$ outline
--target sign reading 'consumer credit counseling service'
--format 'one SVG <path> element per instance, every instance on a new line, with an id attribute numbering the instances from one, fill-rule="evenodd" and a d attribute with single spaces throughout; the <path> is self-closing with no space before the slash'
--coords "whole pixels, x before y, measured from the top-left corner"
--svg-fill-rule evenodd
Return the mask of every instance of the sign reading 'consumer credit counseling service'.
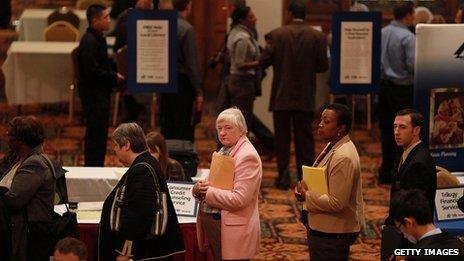
<path id="1" fill-rule="evenodd" d="M 192 190 L 195 183 L 185 182 L 167 182 L 168 187 L 171 199 L 173 203 L 177 215 L 180 216 L 196 217 L 198 209 L 198 203 L 195 199 L 192 194 Z"/>

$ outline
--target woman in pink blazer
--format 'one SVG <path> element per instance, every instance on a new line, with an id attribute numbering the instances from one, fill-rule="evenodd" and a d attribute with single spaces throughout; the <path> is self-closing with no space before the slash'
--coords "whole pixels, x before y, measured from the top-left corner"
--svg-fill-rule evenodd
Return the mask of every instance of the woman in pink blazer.
<path id="1" fill-rule="evenodd" d="M 234 185 L 233 190 L 226 190 L 210 187 L 208 181 L 199 181 L 193 189 L 193 196 L 201 201 L 199 213 L 197 219 L 197 234 L 200 248 L 203 252 L 207 246 L 212 249 L 214 260 L 244 260 L 253 258 L 258 252 L 260 243 L 260 224 L 258 208 L 258 198 L 262 176 L 262 165 L 259 155 L 246 136 L 247 128 L 244 117 L 240 110 L 236 108 L 229 108 L 220 113 L 216 121 L 216 126 L 219 139 L 223 146 L 218 153 L 231 156 L 235 160 Z"/>

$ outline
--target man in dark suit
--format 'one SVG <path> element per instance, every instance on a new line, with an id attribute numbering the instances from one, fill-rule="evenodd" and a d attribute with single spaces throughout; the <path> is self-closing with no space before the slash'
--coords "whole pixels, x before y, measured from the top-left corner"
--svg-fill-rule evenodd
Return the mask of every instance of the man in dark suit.
<path id="1" fill-rule="evenodd" d="M 85 117 L 86 122 L 85 145 L 84 149 L 85 161 L 85 166 L 103 166 L 107 147 L 107 139 L 108 125 L 110 110 L 110 97 L 112 90 L 116 85 L 118 81 L 122 81 L 123 77 L 115 72 L 109 59 L 107 53 L 107 45 L 104 37 L 103 32 L 108 30 L 110 24 L 108 11 L 105 6 L 97 5 L 91 5 L 87 10 L 86 14 L 89 26 L 82 38 L 79 45 L 79 53 L 78 57 L 79 69 L 79 74 L 78 89 Z"/>
<path id="2" fill-rule="evenodd" d="M 269 110 L 273 112 L 277 162 L 279 175 L 275 183 L 276 187 L 282 189 L 288 189 L 291 182 L 288 169 L 290 152 L 291 130 L 293 124 L 293 128 L 298 176 L 300 180 L 302 175 L 301 165 L 311 165 L 314 160 L 314 142 L 311 125 L 313 120 L 314 113 L 316 85 L 316 73 L 326 71 L 328 67 L 326 36 L 322 33 L 315 30 L 304 21 L 307 11 L 304 1 L 294 0 L 289 4 L 286 14 L 290 23 L 272 31 L 268 35 L 268 45 L 263 54 L 262 62 L 264 66 L 272 65 L 274 70 Z"/>
<path id="3" fill-rule="evenodd" d="M 390 214 L 397 230 L 398 230 L 406 237 L 415 242 L 414 249 L 420 249 L 418 256 L 410 256 L 405 260 L 463 260 L 464 254 L 464 241 L 456 237 L 450 235 L 442 231 L 433 224 L 433 218 L 429 204 L 427 199 L 422 191 L 416 189 L 414 190 L 403 190 L 396 193 L 391 202 L 390 207 Z M 455 255 L 441 256 L 430 253 L 437 250 L 452 249 Z M 427 256 L 427 251 L 430 255 Z"/>
<path id="4" fill-rule="evenodd" d="M 423 191 L 428 199 L 430 212 L 433 214 L 435 204 L 436 182 L 437 184 L 435 163 L 427 147 L 420 141 L 420 135 L 424 120 L 423 116 L 418 112 L 412 109 L 405 109 L 397 112 L 394 123 L 394 133 L 396 144 L 404 149 L 400 158 L 396 160 L 394 165 L 396 171 L 394 175 L 390 194 L 391 200 L 399 190 L 410 189 L 418 189 Z"/>
<path id="5" fill-rule="evenodd" d="M 400 158 L 394 164 L 395 174 L 394 172 L 390 196 L 391 202 L 397 192 L 401 190 L 419 189 L 425 194 L 428 202 L 428 211 L 432 217 L 435 206 L 436 180 L 435 164 L 427 147 L 421 143 L 420 135 L 424 120 L 422 115 L 418 112 L 412 109 L 405 109 L 397 112 L 394 122 L 394 136 L 397 145 L 403 148 L 403 152 Z M 382 232 L 382 246 L 381 248 L 382 256 L 381 260 L 384 260 L 392 254 L 394 249 L 400 247 L 405 248 L 410 247 L 410 243 L 394 229 L 393 217 L 390 214 L 385 221 L 385 226 Z"/>

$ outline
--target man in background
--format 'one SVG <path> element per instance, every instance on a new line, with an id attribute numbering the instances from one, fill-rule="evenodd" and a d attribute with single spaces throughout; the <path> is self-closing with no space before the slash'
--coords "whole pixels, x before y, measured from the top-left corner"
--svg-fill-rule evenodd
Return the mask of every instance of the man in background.
<path id="1" fill-rule="evenodd" d="M 165 93 L 161 95 L 160 106 L 160 125 L 163 136 L 167 139 L 174 139 L 194 141 L 194 129 L 203 108 L 204 97 L 203 99 L 202 77 L 199 68 L 194 29 L 186 19 L 190 13 L 191 7 L 191 0 L 172 0 L 172 4 L 175 10 L 179 12 L 177 33 L 178 39 L 178 86 L 177 93 Z"/>
<path id="2" fill-rule="evenodd" d="M 395 173 L 393 178 L 390 196 L 392 199 L 398 191 L 406 189 L 418 189 L 424 192 L 429 203 L 430 214 L 432 215 L 435 208 L 435 197 L 437 180 L 436 175 L 435 163 L 427 146 L 422 143 L 420 137 L 424 122 L 423 116 L 415 110 L 411 109 L 404 109 L 397 113 L 393 124 L 394 136 L 397 146 L 402 148 L 403 152 L 400 158 L 394 162 L 394 167 Z M 391 217 L 386 219 L 386 224 L 392 225 Z"/>
<path id="3" fill-rule="evenodd" d="M 393 165 L 396 153 L 400 153 L 395 144 L 392 126 L 394 120 L 394 116 L 399 111 L 406 108 L 411 108 L 413 104 L 414 59 L 415 51 L 415 37 L 408 27 L 412 25 L 414 21 L 414 7 L 412 2 L 404 2 L 394 7 L 394 20 L 389 25 L 382 29 L 381 71 L 381 82 L 379 96 L 379 121 L 381 133 L 382 153 L 382 164 L 379 170 L 379 184 L 390 184 L 394 172 Z"/>
<path id="4" fill-rule="evenodd" d="M 305 1 L 299 0 L 292 0 L 289 5 L 286 14 L 291 23 L 274 30 L 269 33 L 268 45 L 264 51 L 262 65 L 272 65 L 274 71 L 269 110 L 273 112 L 275 136 L 275 147 L 278 169 L 278 177 L 274 184 L 277 188 L 285 190 L 289 188 L 291 183 L 289 171 L 289 163 L 291 132 L 293 130 L 298 176 L 299 181 L 302 176 L 302 164 L 311 166 L 314 159 L 314 140 L 311 126 L 313 119 L 315 107 L 316 73 L 323 72 L 328 69 L 327 48 L 326 38 L 324 34 L 314 29 L 304 21 L 307 13 Z"/>
<path id="5" fill-rule="evenodd" d="M 112 90 L 118 82 L 122 81 L 123 77 L 115 72 L 108 57 L 106 41 L 103 32 L 109 30 L 110 23 L 108 11 L 103 5 L 90 5 L 87 10 L 86 13 L 89 26 L 86 32 L 82 37 L 79 46 L 78 59 L 79 69 L 78 90 L 84 112 L 86 129 L 84 150 L 85 160 L 85 166 L 103 166 L 107 147 L 107 142 L 110 108 L 110 97 Z"/>

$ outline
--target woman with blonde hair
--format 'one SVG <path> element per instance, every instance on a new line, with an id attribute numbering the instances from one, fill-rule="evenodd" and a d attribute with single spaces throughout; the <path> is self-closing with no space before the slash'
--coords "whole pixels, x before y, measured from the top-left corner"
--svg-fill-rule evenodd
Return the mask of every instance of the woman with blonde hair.
<path id="1" fill-rule="evenodd" d="M 197 233 L 200 250 L 205 250 L 207 246 L 211 249 L 215 260 L 247 260 L 252 258 L 258 253 L 260 242 L 260 223 L 258 207 L 258 199 L 262 175 L 262 166 L 259 154 L 246 136 L 247 128 L 245 118 L 238 108 L 230 108 L 221 112 L 216 121 L 216 127 L 219 139 L 223 146 L 218 153 L 232 157 L 235 163 L 234 172 L 233 188 L 228 190 L 211 187 L 208 181 L 199 181 L 193 188 L 193 196 L 201 202 L 200 209 L 197 219 Z"/>

